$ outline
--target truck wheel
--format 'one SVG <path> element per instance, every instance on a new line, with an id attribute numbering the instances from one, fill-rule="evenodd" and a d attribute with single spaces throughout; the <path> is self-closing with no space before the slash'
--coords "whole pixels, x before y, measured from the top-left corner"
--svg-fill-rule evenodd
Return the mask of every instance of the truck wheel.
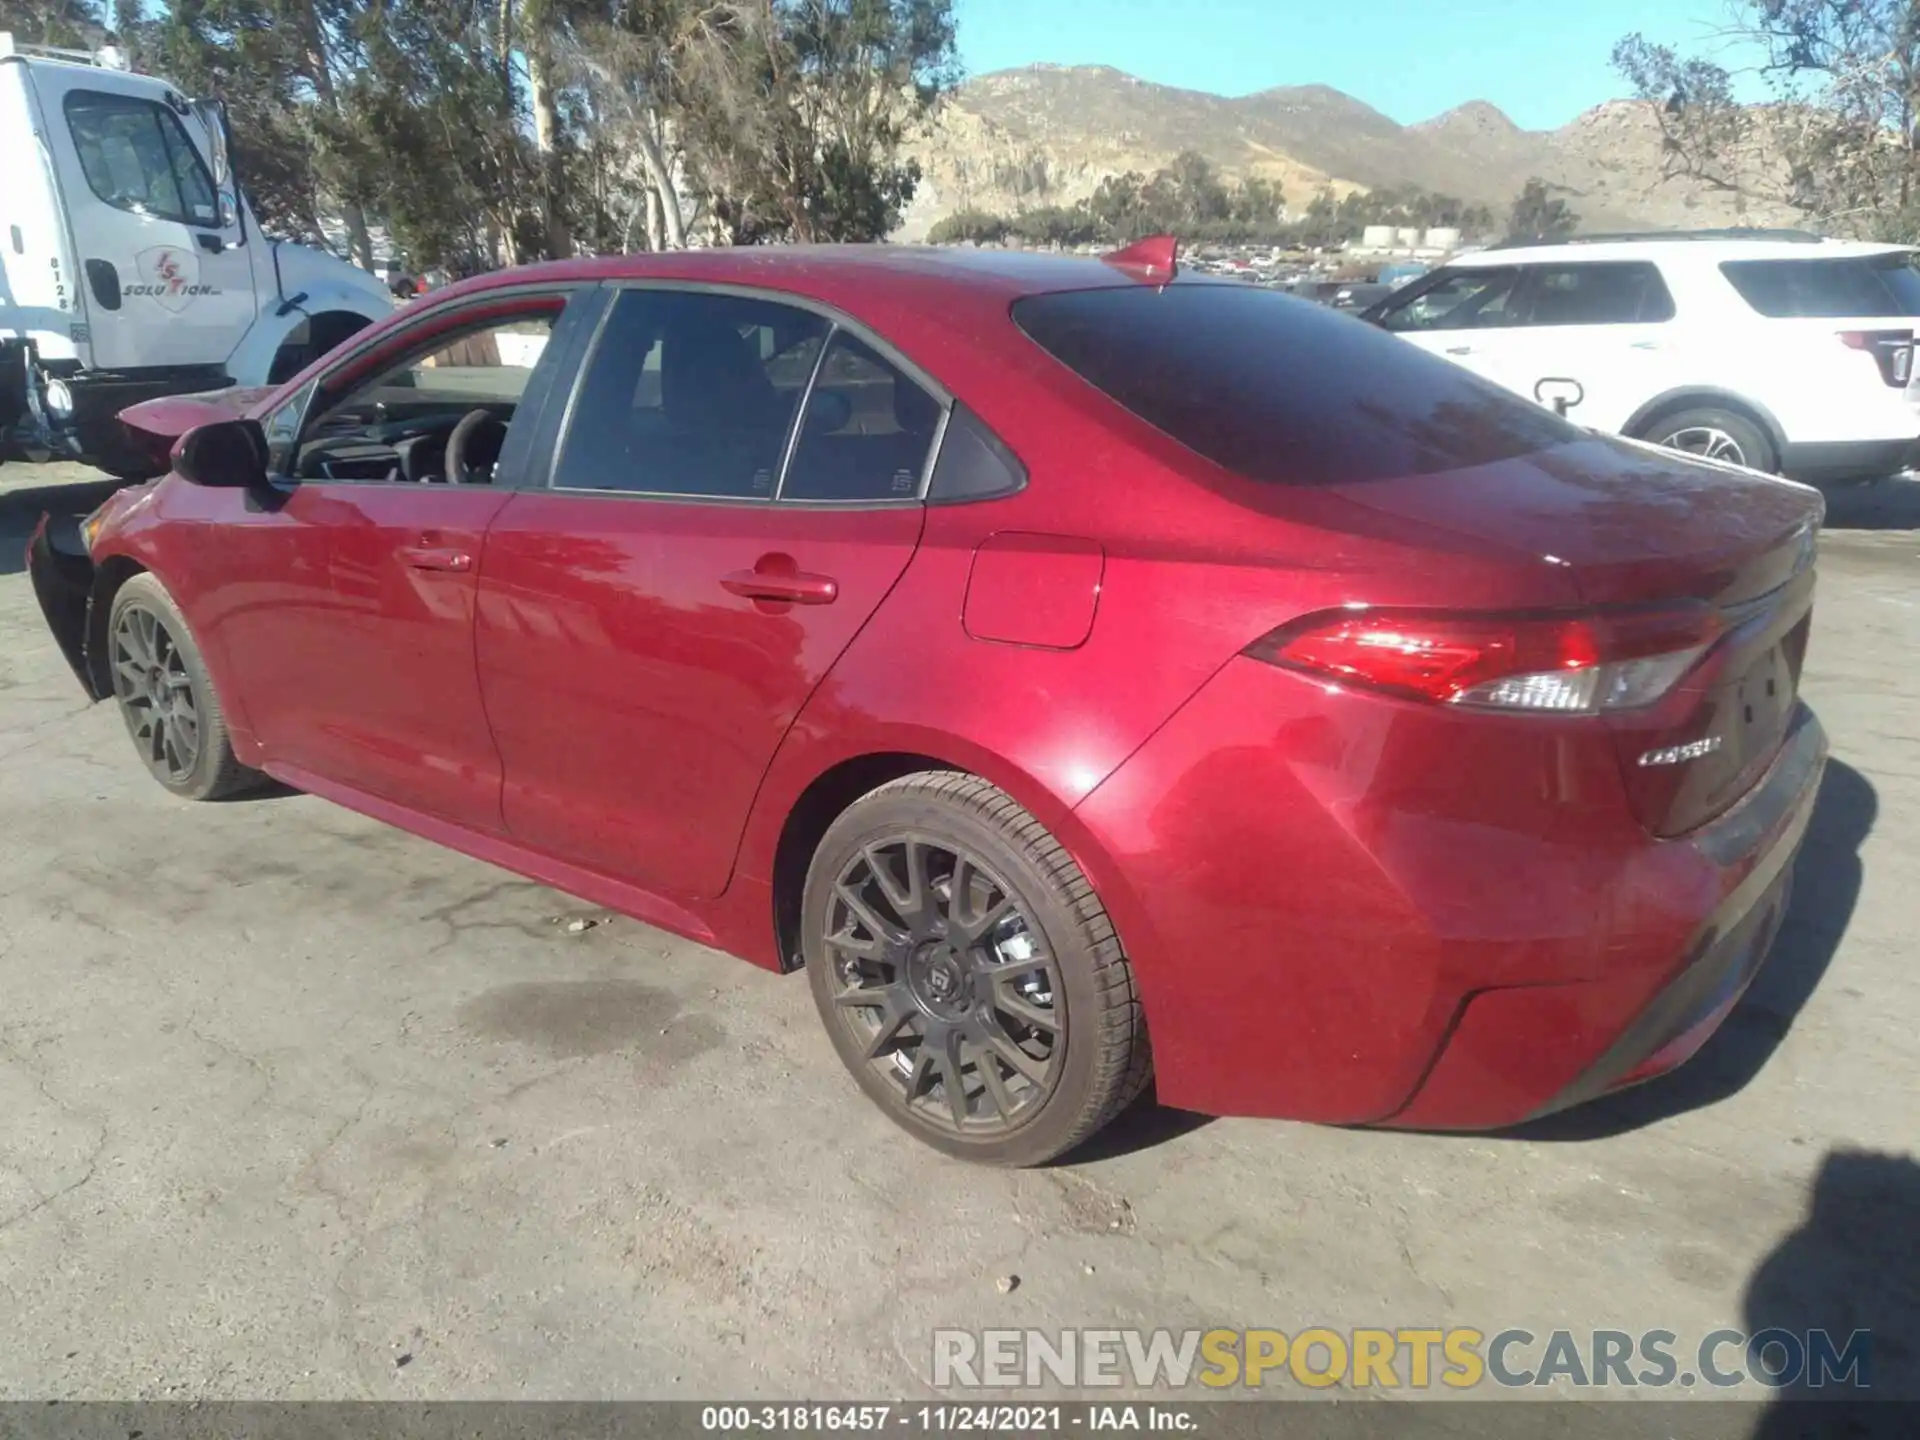
<path id="1" fill-rule="evenodd" d="M 131 576 L 115 594 L 107 625 L 110 667 L 117 704 L 141 757 L 157 780 L 172 793 L 194 800 L 214 800 L 261 784 L 266 777 L 240 763 L 234 754 L 218 696 L 187 625 L 165 588 L 149 573 Z"/>
<path id="2" fill-rule="evenodd" d="M 812 858 L 802 905 L 802 952 L 812 992 L 834 1046 L 862 1089 L 898 1124 L 931 1146 L 961 1158 L 1007 1166 L 1037 1166 L 1073 1148 L 1107 1124 L 1141 1093 L 1151 1075 L 1150 1049 L 1131 968 L 1104 908 L 1072 858 L 1033 816 L 984 779 L 956 772 L 930 772 L 898 778 L 856 801 L 830 826 Z"/>

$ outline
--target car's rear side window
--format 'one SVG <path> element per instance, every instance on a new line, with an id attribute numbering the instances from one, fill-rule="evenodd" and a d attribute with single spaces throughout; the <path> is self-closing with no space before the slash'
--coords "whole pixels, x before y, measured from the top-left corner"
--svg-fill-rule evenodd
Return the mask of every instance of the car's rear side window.
<path id="1" fill-rule="evenodd" d="M 1916 270 L 1913 256 L 1905 251 L 1881 255 L 1835 259 L 1803 258 L 1723 262 L 1719 269 L 1752 309 L 1769 318 L 1871 318 L 1920 316 L 1920 270 Z"/>
<path id="2" fill-rule="evenodd" d="M 1585 262 L 1573 264 L 1533 267 L 1527 287 L 1523 323 L 1530 326 L 1560 326 L 1662 323 L 1674 319 L 1675 305 L 1657 266 L 1644 262 Z"/>
<path id="3" fill-rule="evenodd" d="M 938 402 L 865 343 L 843 330 L 835 332 L 819 365 L 795 446 L 779 492 L 782 500 L 883 502 L 917 498 L 942 411 Z"/>
<path id="4" fill-rule="evenodd" d="M 1162 288 L 1143 285 L 1036 295 L 1015 303 L 1014 321 L 1035 342 L 1131 412 L 1194 451 L 1253 481 L 1298 484 L 1337 483 L 1443 471 L 1496 462 L 1574 440 L 1580 432 L 1549 412 L 1375 327 L 1319 306 L 1243 284 L 1188 282 Z"/>

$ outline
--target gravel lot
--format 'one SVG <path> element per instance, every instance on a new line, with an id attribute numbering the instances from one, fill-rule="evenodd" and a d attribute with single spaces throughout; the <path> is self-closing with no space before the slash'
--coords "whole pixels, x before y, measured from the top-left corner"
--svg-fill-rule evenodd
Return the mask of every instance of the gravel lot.
<path id="1" fill-rule="evenodd" d="M 935 1326 L 1411 1326 L 1666 1329 L 1694 1338 L 1720 1327 L 1873 1328 L 1877 1383 L 1920 1386 L 1920 993 L 1915 960 L 1920 864 L 1920 484 L 1890 482 L 1835 498 L 1806 689 L 1832 735 L 1835 754 L 1784 937 L 1752 993 L 1707 1051 L 1678 1076 L 1517 1137 L 1422 1137 L 1136 1112 L 1098 1152 L 1042 1173 L 972 1170 L 913 1145 L 857 1096 L 819 1029 L 805 988 L 299 795 L 196 807 L 168 798 L 139 767 L 111 707 L 87 707 L 40 621 L 18 554 L 41 507 L 88 508 L 88 483 L 12 464 L 0 471 L 0 1296 L 0 1398 L 929 1396 Z"/>

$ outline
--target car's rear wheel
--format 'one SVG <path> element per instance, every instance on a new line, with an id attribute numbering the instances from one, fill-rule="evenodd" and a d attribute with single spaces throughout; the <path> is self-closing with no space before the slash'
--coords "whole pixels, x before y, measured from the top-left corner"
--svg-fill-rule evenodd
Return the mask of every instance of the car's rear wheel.
<path id="1" fill-rule="evenodd" d="M 154 777 L 171 792 L 195 800 L 215 800 L 259 784 L 264 777 L 240 763 L 233 752 L 221 705 L 199 651 L 177 606 L 157 579 L 148 573 L 131 576 L 115 594 L 107 624 L 108 657 L 116 700 L 135 746 Z"/>
<path id="2" fill-rule="evenodd" d="M 1659 445 L 1712 460 L 1719 460 L 1770 473 L 1778 468 L 1775 448 L 1762 428 L 1743 415 L 1724 409 L 1700 408 L 1681 411 L 1660 418 L 1648 431 L 1646 438 Z"/>
<path id="3" fill-rule="evenodd" d="M 802 950 L 812 990 L 834 1046 L 864 1091 L 902 1127 L 950 1155 L 1002 1165 L 1040 1165 L 1085 1141 L 1137 1097 L 1150 1076 L 1150 1052 L 1132 973 L 1110 920 L 1077 864 L 1036 819 L 993 784 L 966 774 L 928 771 L 890 782 L 855 802 L 827 830 L 810 865 L 802 911 Z"/>

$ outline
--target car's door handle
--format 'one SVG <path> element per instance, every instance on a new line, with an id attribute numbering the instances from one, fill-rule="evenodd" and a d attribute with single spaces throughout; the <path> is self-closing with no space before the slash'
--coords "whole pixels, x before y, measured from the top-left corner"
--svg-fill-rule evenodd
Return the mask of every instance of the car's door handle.
<path id="1" fill-rule="evenodd" d="M 838 582 L 830 577 L 796 571 L 785 573 L 775 570 L 758 568 L 732 572 L 721 579 L 721 586 L 731 594 L 759 601 L 799 604 L 829 604 L 837 598 Z"/>
<path id="2" fill-rule="evenodd" d="M 203 250 L 216 255 L 223 253 L 225 247 L 222 236 L 200 233 L 195 235 L 198 243 Z"/>
<path id="3" fill-rule="evenodd" d="M 417 569 L 461 573 L 472 570 L 473 559 L 470 553 L 449 547 L 413 546 L 402 548 L 399 552 L 400 559 L 409 567 Z"/>
<path id="4" fill-rule="evenodd" d="M 1468 355 L 1474 353 L 1474 346 L 1461 346 L 1447 347 L 1445 353 L 1449 355 Z"/>

